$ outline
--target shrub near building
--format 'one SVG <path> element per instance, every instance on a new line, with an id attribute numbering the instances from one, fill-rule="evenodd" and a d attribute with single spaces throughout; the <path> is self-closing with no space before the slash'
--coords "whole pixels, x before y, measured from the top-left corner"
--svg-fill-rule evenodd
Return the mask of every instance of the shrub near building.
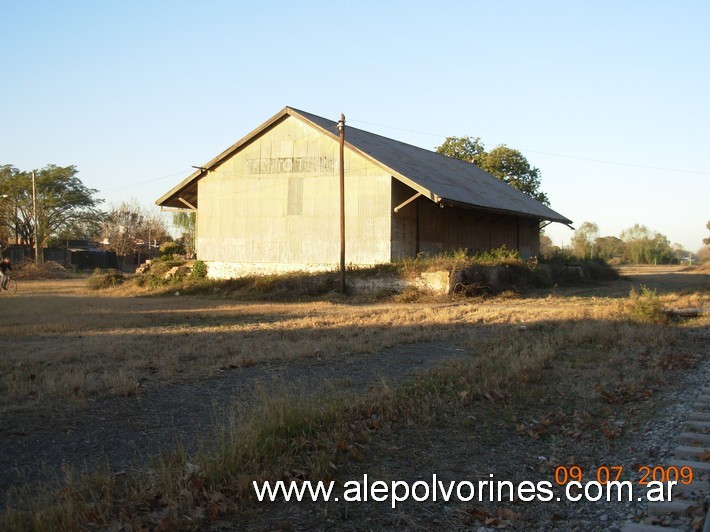
<path id="1" fill-rule="evenodd" d="M 123 273 L 114 269 L 104 270 L 100 269 L 96 269 L 88 280 L 88 287 L 93 290 L 96 290 L 110 288 L 123 284 L 126 279 Z"/>

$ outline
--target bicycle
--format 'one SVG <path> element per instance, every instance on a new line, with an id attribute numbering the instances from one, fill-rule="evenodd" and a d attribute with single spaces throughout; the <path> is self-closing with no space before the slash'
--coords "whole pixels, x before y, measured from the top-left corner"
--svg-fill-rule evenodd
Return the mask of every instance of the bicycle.
<path id="1" fill-rule="evenodd" d="M 6 290 L 0 290 L 0 292 L 4 293 L 6 292 L 10 294 L 15 294 L 17 291 L 17 284 L 15 280 L 11 278 L 8 278 L 6 285 Z"/>

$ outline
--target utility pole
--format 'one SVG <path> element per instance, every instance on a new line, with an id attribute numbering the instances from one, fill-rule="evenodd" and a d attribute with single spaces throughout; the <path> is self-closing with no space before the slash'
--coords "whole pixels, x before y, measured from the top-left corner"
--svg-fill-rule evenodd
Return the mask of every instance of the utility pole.
<path id="1" fill-rule="evenodd" d="M 345 294 L 346 290 L 345 269 L 345 224 L 344 175 L 344 149 L 345 127 L 345 116 L 341 112 L 341 116 L 337 126 L 340 133 L 339 166 L 340 204 L 340 292 Z"/>
<path id="2" fill-rule="evenodd" d="M 35 177 L 35 173 L 36 172 L 32 171 L 32 185 L 33 207 L 33 214 L 34 236 L 35 260 L 35 264 L 41 264 L 43 261 L 41 256 L 39 252 L 38 231 L 38 223 L 36 203 L 36 192 Z"/>

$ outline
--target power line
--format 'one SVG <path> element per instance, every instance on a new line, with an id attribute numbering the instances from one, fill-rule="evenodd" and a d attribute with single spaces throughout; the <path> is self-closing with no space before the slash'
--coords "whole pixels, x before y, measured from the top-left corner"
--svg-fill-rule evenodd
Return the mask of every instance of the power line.
<path id="1" fill-rule="evenodd" d="M 555 157 L 595 163 L 651 170 L 701 175 L 710 175 L 710 171 L 705 171 L 660 167 L 615 161 L 611 161 L 586 157 L 576 156 L 536 150 L 520 149 L 520 151 Z M 188 173 L 192 170 L 187 169 L 185 170 L 155 178 L 133 182 L 106 189 L 99 190 L 99 193 L 103 193 L 116 192 L 140 187 L 145 185 Z M 350 120 L 350 122 L 369 125 L 400 131 L 433 137 L 440 139 L 444 139 L 451 136 L 416 130 L 361 120 Z"/>
<path id="2" fill-rule="evenodd" d="M 550 156 L 603 164 L 613 165 L 634 168 L 655 170 L 671 172 L 705 175 L 710 175 L 710 171 L 693 170 L 652 166 L 590 158 L 549 152 L 524 149 L 520 149 L 520 151 L 545 155 Z M 452 135 L 444 135 L 403 128 L 359 120 L 349 120 L 352 122 L 363 124 L 373 125 L 386 128 L 444 139 Z"/>
<path id="3" fill-rule="evenodd" d="M 619 162 L 580 157 L 532 150 L 524 150 L 528 152 L 551 156 L 604 164 L 621 166 L 635 168 L 656 170 L 672 172 L 705 175 L 710 175 L 710 172 L 706 171 L 691 170 L 683 169 L 660 167 L 650 166 Z"/>
<path id="4" fill-rule="evenodd" d="M 112 192 L 119 191 L 142 186 L 146 184 L 152 183 L 166 179 L 181 175 L 186 175 L 187 169 L 182 171 L 178 172 L 156 178 L 130 183 L 125 184 L 112 188 L 99 190 L 100 193 Z"/>

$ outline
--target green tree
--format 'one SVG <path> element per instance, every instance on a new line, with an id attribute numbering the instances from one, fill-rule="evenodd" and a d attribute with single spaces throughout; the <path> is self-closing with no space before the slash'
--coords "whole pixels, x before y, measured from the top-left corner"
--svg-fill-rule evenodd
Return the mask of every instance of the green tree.
<path id="1" fill-rule="evenodd" d="M 99 206 L 104 200 L 93 197 L 98 191 L 85 186 L 77 176 L 78 171 L 75 166 L 62 167 L 54 165 L 49 165 L 35 171 L 36 223 L 33 199 L 32 171 L 21 171 L 10 165 L 0 166 L 0 222 L 5 226 L 10 237 L 16 243 L 25 246 L 28 256 L 35 243 L 35 223 L 38 243 L 40 248 L 50 236 L 73 235 L 77 238 L 96 231 L 104 216 Z"/>
<path id="2" fill-rule="evenodd" d="M 540 245 L 539 250 L 541 255 L 546 257 L 551 255 L 554 251 L 554 247 L 552 239 L 541 230 L 540 237 Z"/>
<path id="3" fill-rule="evenodd" d="M 617 259 L 622 258 L 624 251 L 624 242 L 619 238 L 612 236 L 608 236 L 604 237 L 598 237 L 595 241 L 595 248 L 598 256 L 606 260 Z"/>
<path id="4" fill-rule="evenodd" d="M 684 261 L 689 261 L 692 263 L 693 260 L 696 260 L 691 252 L 685 249 L 684 246 L 678 243 L 674 243 L 671 247 L 673 257 L 672 260 L 673 263 L 680 263 Z"/>
<path id="5" fill-rule="evenodd" d="M 660 233 L 656 232 L 653 237 L 651 243 L 651 261 L 655 264 L 668 264 L 674 261 L 675 258 L 674 251 L 668 238 Z"/>
<path id="6" fill-rule="evenodd" d="M 633 227 L 623 230 L 620 236 L 624 243 L 625 252 L 624 257 L 627 262 L 642 264 L 661 264 L 670 262 L 673 257 L 673 251 L 667 237 L 657 232 L 653 233 L 644 225 L 635 224 Z"/>
<path id="7" fill-rule="evenodd" d="M 436 148 L 436 152 L 472 163 L 508 184 L 534 198 L 544 204 L 549 205 L 549 199 L 546 194 L 540 190 L 541 184 L 541 177 L 539 168 L 531 166 L 529 162 L 520 151 L 501 145 L 487 153 L 479 137 L 447 137 L 443 144 Z"/>
<path id="8" fill-rule="evenodd" d="M 444 142 L 436 148 L 437 153 L 472 163 L 480 167 L 482 160 L 486 154 L 484 146 L 479 137 L 474 138 L 467 136 L 463 137 L 447 137 Z"/>
<path id="9" fill-rule="evenodd" d="M 482 161 L 481 168 L 502 180 L 506 183 L 530 196 L 544 204 L 549 206 L 549 199 L 546 194 L 540 190 L 541 183 L 540 170 L 530 164 L 520 151 L 501 145 L 488 152 Z"/>
<path id="10" fill-rule="evenodd" d="M 190 257 L 194 256 L 195 248 L 196 220 L 196 213 L 193 211 L 179 211 L 173 213 L 172 220 L 173 225 L 182 232 L 182 238 L 186 253 Z"/>
<path id="11" fill-rule="evenodd" d="M 571 240 L 573 254 L 579 257 L 586 257 L 593 258 L 594 252 L 595 244 L 599 231 L 597 224 L 585 221 L 579 227 L 575 232 Z"/>
<path id="12" fill-rule="evenodd" d="M 649 247 L 649 243 L 651 239 L 651 234 L 649 229 L 645 225 L 636 224 L 630 228 L 623 230 L 620 235 L 620 239 L 624 242 L 624 258 L 626 262 L 635 263 L 648 263 L 650 259 Z"/>
<path id="13" fill-rule="evenodd" d="M 710 246 L 710 237 L 703 239 L 703 243 L 707 246 Z M 706 225 L 706 227 L 710 232 L 710 221 L 708 221 Z"/>

